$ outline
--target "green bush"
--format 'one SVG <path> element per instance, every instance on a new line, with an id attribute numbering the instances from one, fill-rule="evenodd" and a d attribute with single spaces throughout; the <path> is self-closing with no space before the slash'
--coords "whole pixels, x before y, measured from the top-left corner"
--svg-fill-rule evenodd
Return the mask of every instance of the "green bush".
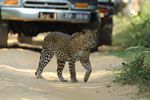
<path id="1" fill-rule="evenodd" d="M 115 29 L 114 44 L 116 45 L 120 45 L 128 49 L 123 50 L 115 51 L 112 51 L 114 50 L 108 52 L 108 54 L 118 56 L 123 58 L 126 62 L 127 63 L 123 63 L 121 69 L 115 71 L 115 82 L 119 82 L 123 84 L 127 84 L 136 85 L 139 87 L 141 92 L 145 92 L 146 91 L 150 92 L 150 50 L 150 11 L 149 13 L 150 5 L 150 1 L 148 0 L 147 1 L 142 7 L 142 10 L 137 14 L 139 15 L 131 18 L 125 18 L 121 19 L 120 17 L 115 18 L 117 26 Z"/>
<path id="2" fill-rule="evenodd" d="M 148 17 L 147 19 L 144 19 L 143 22 L 138 23 L 140 24 L 134 24 L 132 21 L 132 25 L 129 30 L 130 32 L 129 31 L 131 39 L 130 42 L 129 40 L 127 44 L 129 45 L 127 46 L 138 46 L 136 45 L 141 46 L 150 47 L 150 27 L 149 29 L 150 25 L 150 21 Z"/>
<path id="3" fill-rule="evenodd" d="M 122 20 L 126 20 L 122 23 L 122 30 L 117 33 L 114 37 L 114 40 L 117 45 L 117 43 L 119 44 L 126 48 L 128 47 L 135 46 L 141 46 L 150 47 L 150 11 L 149 13 L 150 5 L 149 7 L 150 3 L 149 1 L 147 2 L 146 2 L 142 8 L 142 10 L 137 14 L 139 15 L 131 18 L 125 18 Z M 124 22 L 127 21 L 131 24 L 126 25 L 128 26 L 124 25 L 128 22 Z M 125 28 L 123 27 L 126 26 Z"/>
<path id="4" fill-rule="evenodd" d="M 136 46 L 134 47 L 130 47 L 126 49 L 120 50 L 111 50 L 107 53 L 110 55 L 112 55 L 117 56 L 122 58 L 127 62 L 131 62 L 135 60 L 136 55 L 137 55 L 143 52 L 150 51 L 150 48 L 148 48 L 140 46 Z M 147 55 L 145 60 L 146 64 L 149 64 L 150 66 L 149 58 L 150 60 L 149 56 L 150 58 L 150 53 L 148 58 Z"/>
<path id="5" fill-rule="evenodd" d="M 118 73 L 117 73 L 114 81 L 116 82 L 120 82 L 124 84 L 138 85 L 137 86 L 141 89 L 139 90 L 143 92 L 147 91 L 145 92 L 150 92 L 150 67 L 149 65 L 145 65 L 145 54 L 148 54 L 145 52 L 140 53 L 138 56 L 136 56 L 135 60 L 130 63 L 122 63 L 123 66 L 122 67 L 121 71 Z"/>

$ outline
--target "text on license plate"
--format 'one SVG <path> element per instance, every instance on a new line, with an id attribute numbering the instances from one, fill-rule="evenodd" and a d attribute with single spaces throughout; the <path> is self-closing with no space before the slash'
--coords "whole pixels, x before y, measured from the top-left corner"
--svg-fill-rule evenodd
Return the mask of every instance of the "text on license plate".
<path id="1" fill-rule="evenodd" d="M 64 18 L 67 19 L 85 19 L 85 20 L 89 19 L 89 15 L 87 14 L 74 13 L 64 13 Z"/>

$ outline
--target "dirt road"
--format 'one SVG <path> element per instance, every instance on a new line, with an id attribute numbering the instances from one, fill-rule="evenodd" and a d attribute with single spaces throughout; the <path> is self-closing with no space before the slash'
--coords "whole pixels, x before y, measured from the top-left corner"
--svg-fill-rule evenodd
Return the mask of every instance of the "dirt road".
<path id="1" fill-rule="evenodd" d="M 13 46 L 9 46 L 9 49 L 0 49 L 0 100 L 134 100 L 137 96 L 136 94 L 138 90 L 136 87 L 132 86 L 121 86 L 117 84 L 115 84 L 111 82 L 113 78 L 113 73 L 109 70 L 117 66 L 121 65 L 121 64 L 123 60 L 119 58 L 112 56 L 101 56 L 97 53 L 95 53 L 91 54 L 90 58 L 93 69 L 93 71 L 88 82 L 86 83 L 83 82 L 83 79 L 85 71 L 84 69 L 79 62 L 76 63 L 77 77 L 79 81 L 78 83 L 71 83 L 68 68 L 68 63 L 66 63 L 66 64 L 63 75 L 69 82 L 63 83 L 58 81 L 57 75 L 56 72 L 56 58 L 54 57 L 51 61 L 46 67 L 43 74 L 44 79 L 36 79 L 35 75 L 34 74 L 39 62 L 40 53 L 35 51 L 40 51 L 40 46 L 37 45 L 37 42 L 35 42 L 34 45 L 27 45 L 22 43 L 20 47 L 15 45 Z M 18 36 L 11 36 L 9 39 L 9 45 L 16 44 L 17 42 L 16 37 Z M 42 40 L 44 36 L 43 35 L 36 38 L 34 40 L 38 40 L 38 44 L 40 39 Z M 137 100 L 150 100 L 148 99 L 138 98 Z M 37 49 L 33 48 L 35 47 L 39 47 Z"/>
<path id="2" fill-rule="evenodd" d="M 91 63 L 93 67 L 93 71 L 90 78 L 88 82 L 86 83 L 83 82 L 83 78 L 85 71 L 84 69 L 79 62 L 76 63 L 77 75 L 77 77 L 79 81 L 78 83 L 71 83 L 70 80 L 68 70 L 68 65 L 66 64 L 64 71 L 64 75 L 65 79 L 69 80 L 69 82 L 63 83 L 58 81 L 57 75 L 56 72 L 56 58 L 53 58 L 49 64 L 47 66 L 44 71 L 43 75 L 44 79 L 36 79 L 34 75 L 34 73 L 37 67 L 39 59 L 40 54 L 39 53 L 27 50 L 19 49 L 0 49 L 0 100 L 133 100 L 135 96 L 137 90 L 136 87 L 130 86 L 121 86 L 117 84 L 111 83 L 112 79 L 113 79 L 113 75 L 111 71 L 108 70 L 112 69 L 112 68 L 120 65 L 122 61 L 122 59 L 112 56 L 101 56 L 100 57 L 98 53 L 91 54 Z M 137 99 L 140 100 L 145 100 L 143 99 Z"/>

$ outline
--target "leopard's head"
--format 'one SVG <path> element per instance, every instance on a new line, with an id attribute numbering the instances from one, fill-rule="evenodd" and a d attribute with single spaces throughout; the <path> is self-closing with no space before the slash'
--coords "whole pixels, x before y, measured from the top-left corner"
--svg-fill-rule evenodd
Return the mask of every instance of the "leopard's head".
<path id="1" fill-rule="evenodd" d="M 97 30 L 91 31 L 93 30 L 86 29 L 88 30 L 84 29 L 83 29 L 81 33 L 82 35 L 82 39 L 85 45 L 86 45 L 90 48 L 94 48 L 96 45 L 96 34 Z"/>
<path id="2" fill-rule="evenodd" d="M 78 32 L 73 34 L 72 38 L 80 40 L 83 45 L 88 49 L 92 48 L 96 46 L 96 32 L 97 30 L 92 31 L 92 30 L 87 29 L 83 29 L 82 32 Z"/>

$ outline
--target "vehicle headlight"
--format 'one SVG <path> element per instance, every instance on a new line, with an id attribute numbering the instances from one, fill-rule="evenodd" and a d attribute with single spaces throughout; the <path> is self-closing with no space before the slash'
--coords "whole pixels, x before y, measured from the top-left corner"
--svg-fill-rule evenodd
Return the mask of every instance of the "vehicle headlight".
<path id="1" fill-rule="evenodd" d="M 18 4 L 18 0 L 4 0 L 4 4 L 13 5 L 17 5 Z"/>
<path id="2" fill-rule="evenodd" d="M 76 7 L 88 7 L 88 3 L 82 3 L 78 2 L 73 5 Z"/>

